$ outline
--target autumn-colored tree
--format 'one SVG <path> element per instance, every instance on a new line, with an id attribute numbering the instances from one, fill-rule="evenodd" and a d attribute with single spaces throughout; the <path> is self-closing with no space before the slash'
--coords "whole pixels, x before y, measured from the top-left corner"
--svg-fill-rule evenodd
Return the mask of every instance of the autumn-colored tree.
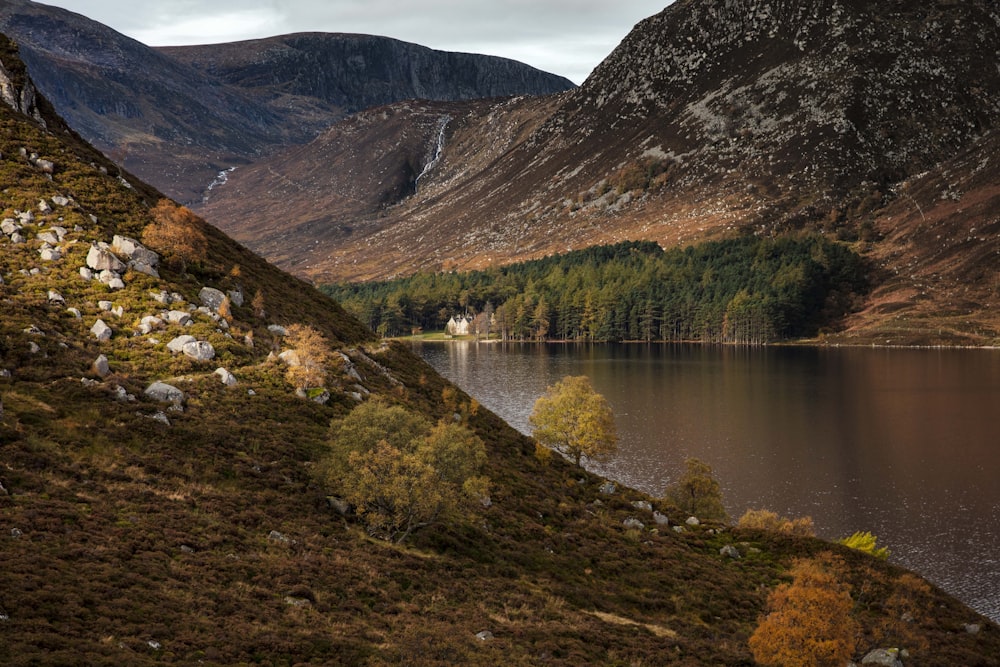
<path id="1" fill-rule="evenodd" d="M 854 654 L 859 626 L 851 615 L 853 604 L 848 587 L 840 582 L 830 566 L 817 560 L 800 560 L 791 568 L 792 582 L 778 586 L 767 599 L 768 614 L 762 618 L 748 642 L 754 658 L 759 664 L 772 667 L 843 667 Z"/>
<path id="2" fill-rule="evenodd" d="M 293 353 L 288 359 L 288 367 L 286 375 L 289 382 L 298 388 L 323 387 L 326 381 L 327 370 L 334 360 L 334 355 L 325 337 L 312 327 L 293 323 L 286 328 L 285 342 Z"/>
<path id="3" fill-rule="evenodd" d="M 567 376 L 561 381 L 547 388 L 546 393 L 536 401 L 529 419 L 536 441 L 569 457 L 579 466 L 582 456 L 598 460 L 616 453 L 618 440 L 612 410 L 606 399 L 594 390 L 587 376 Z"/>
<path id="4" fill-rule="evenodd" d="M 781 517 L 775 512 L 764 509 L 760 510 L 748 509 L 738 521 L 737 526 L 741 528 L 804 536 L 815 536 L 812 518 L 807 516 L 793 519 Z"/>
<path id="5" fill-rule="evenodd" d="M 889 550 L 886 546 L 880 548 L 876 546 L 877 538 L 871 532 L 865 531 L 860 531 L 838 541 L 838 543 L 869 554 L 879 559 L 884 560 L 888 558 Z"/>
<path id="6" fill-rule="evenodd" d="M 728 515 L 723 504 L 721 488 L 712 475 L 712 468 L 707 464 L 694 457 L 685 460 L 685 473 L 678 481 L 668 486 L 665 492 L 665 499 L 684 511 L 699 518 L 722 521 L 728 521 Z"/>
<path id="7" fill-rule="evenodd" d="M 266 317 L 265 302 L 265 298 L 262 291 L 258 289 L 255 294 L 251 302 L 251 307 L 255 316 L 259 319 L 263 319 Z"/>
<path id="8" fill-rule="evenodd" d="M 202 223 L 195 214 L 185 207 L 179 206 L 167 199 L 162 199 L 151 211 L 152 223 L 146 226 L 142 233 L 142 241 L 149 247 L 165 256 L 165 259 L 178 262 L 182 273 L 186 271 L 188 263 L 204 261 L 207 257 L 208 243 L 207 237 L 201 227 Z"/>
<path id="9" fill-rule="evenodd" d="M 331 453 L 318 467 L 320 480 L 328 489 L 343 496 L 353 507 L 372 535 L 398 542 L 407 538 L 413 531 L 453 514 L 461 507 L 463 499 L 485 500 L 489 493 L 489 479 L 478 475 L 486 460 L 485 445 L 475 434 L 463 425 L 452 422 L 432 426 L 427 419 L 400 406 L 392 406 L 379 398 L 357 406 L 348 416 L 331 425 Z"/>

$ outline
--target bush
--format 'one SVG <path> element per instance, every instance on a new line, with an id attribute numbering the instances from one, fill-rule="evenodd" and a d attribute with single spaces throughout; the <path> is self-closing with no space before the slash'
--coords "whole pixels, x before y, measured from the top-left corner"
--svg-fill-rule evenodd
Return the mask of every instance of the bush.
<path id="1" fill-rule="evenodd" d="M 876 547 L 877 538 L 870 532 L 865 531 L 861 532 L 859 531 L 848 537 L 838 540 L 838 543 L 849 547 L 853 549 L 867 553 L 879 559 L 884 560 L 888 558 L 889 552 L 888 548 L 884 547 L 880 548 Z"/>
<path id="2" fill-rule="evenodd" d="M 691 515 L 704 519 L 728 522 L 728 515 L 723 504 L 721 489 L 718 483 L 712 476 L 712 467 L 693 457 L 685 460 L 686 471 L 679 481 L 667 487 L 664 499 Z"/>
<path id="3" fill-rule="evenodd" d="M 480 500 L 489 496 L 489 480 L 478 475 L 486 461 L 485 445 L 472 431 L 458 423 L 441 423 L 435 426 L 419 415 L 399 406 L 392 406 L 381 400 L 376 399 L 359 406 L 331 428 L 331 453 L 319 467 L 319 479 L 330 491 L 341 494 L 354 509 L 372 535 L 400 543 L 416 530 L 455 514 L 465 499 Z"/>
<path id="4" fill-rule="evenodd" d="M 794 519 L 781 517 L 776 513 L 769 510 L 758 510 L 748 509 L 738 521 L 737 526 L 743 529 L 761 530 L 771 532 L 803 536 L 815 536 L 812 518 L 807 516 Z"/>

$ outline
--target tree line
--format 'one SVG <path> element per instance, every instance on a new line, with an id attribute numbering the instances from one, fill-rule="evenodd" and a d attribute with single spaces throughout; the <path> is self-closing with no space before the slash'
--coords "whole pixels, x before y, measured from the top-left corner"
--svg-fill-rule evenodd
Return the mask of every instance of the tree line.
<path id="1" fill-rule="evenodd" d="M 476 271 L 440 273 L 424 272 L 388 281 L 324 285 L 322 289 L 382 336 L 406 335 L 415 330 L 442 331 L 452 315 L 479 315 L 479 334 L 489 332 L 507 340 L 652 341 L 692 341 L 760 344 L 781 339 L 812 336 L 849 310 L 856 296 L 867 289 L 866 268 L 863 259 L 847 246 L 816 235 L 765 238 L 748 236 L 665 250 L 654 242 L 634 241 L 595 247 L 506 266 Z"/>

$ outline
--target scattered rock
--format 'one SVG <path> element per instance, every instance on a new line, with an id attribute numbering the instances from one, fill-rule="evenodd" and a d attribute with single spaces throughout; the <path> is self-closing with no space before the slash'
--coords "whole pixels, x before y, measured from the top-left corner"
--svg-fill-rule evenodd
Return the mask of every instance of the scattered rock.
<path id="1" fill-rule="evenodd" d="M 103 248 L 98 245 L 92 245 L 88 253 L 86 263 L 88 267 L 96 271 L 111 271 L 117 273 L 123 272 L 127 268 L 125 264 L 108 249 Z"/>
<path id="2" fill-rule="evenodd" d="M 165 413 L 160 410 L 152 415 L 147 416 L 153 420 L 161 423 L 167 426 L 171 426 L 169 419 Z"/>
<path id="3" fill-rule="evenodd" d="M 91 329 L 91 331 L 98 341 L 107 341 L 111 339 L 113 331 L 103 320 L 98 319 Z"/>
<path id="4" fill-rule="evenodd" d="M 166 346 L 168 350 L 174 353 L 179 353 L 183 352 L 184 346 L 197 340 L 194 336 L 188 335 L 181 335 L 168 342 Z"/>
<path id="5" fill-rule="evenodd" d="M 116 401 L 123 402 L 134 402 L 137 398 L 132 394 L 128 393 L 124 387 L 118 386 L 114 390 L 114 397 Z"/>
<path id="6" fill-rule="evenodd" d="M 899 659 L 899 650 L 895 648 L 885 649 L 880 648 L 869 652 L 862 660 L 862 665 L 876 665 L 882 667 L 903 667 L 903 663 Z"/>
<path id="7" fill-rule="evenodd" d="M 70 199 L 64 196 L 60 195 L 56 195 L 52 197 L 52 201 L 56 206 L 64 207 L 70 204 Z"/>
<path id="8" fill-rule="evenodd" d="M 608 481 L 600 486 L 599 492 L 605 495 L 611 495 L 615 493 L 617 488 L 615 482 Z"/>
<path id="9" fill-rule="evenodd" d="M 290 367 L 297 367 L 302 365 L 298 352 L 292 349 L 289 349 L 281 352 L 278 356 L 278 358 Z"/>
<path id="10" fill-rule="evenodd" d="M 40 254 L 40 258 L 44 261 L 59 261 L 62 257 L 61 252 L 56 248 L 43 247 L 39 252 Z"/>
<path id="11" fill-rule="evenodd" d="M 272 530 L 268 535 L 268 540 L 271 541 L 285 543 L 291 543 L 294 541 L 289 538 L 276 530 Z"/>
<path id="12" fill-rule="evenodd" d="M 653 510 L 651 504 L 647 501 L 633 501 L 632 504 L 633 508 L 649 511 Z"/>
<path id="13" fill-rule="evenodd" d="M 645 527 L 644 523 L 634 518 L 630 518 L 623 520 L 623 526 L 627 529 L 632 529 L 643 530 Z"/>
<path id="14" fill-rule="evenodd" d="M 34 163 L 37 168 L 44 173 L 49 174 L 53 174 L 55 169 L 55 165 L 52 161 L 44 159 L 37 159 Z"/>
<path id="15" fill-rule="evenodd" d="M 291 596 L 284 596 L 284 603 L 290 606 L 300 607 L 312 605 L 308 599 Z"/>
<path id="16" fill-rule="evenodd" d="M 112 310 L 113 306 L 113 302 L 106 300 L 98 301 L 98 308 L 103 311 L 107 312 Z"/>
<path id="17" fill-rule="evenodd" d="M 677 533 L 681 533 L 685 532 L 685 530 L 684 526 L 678 525 L 674 526 L 673 525 L 673 530 Z"/>
<path id="18" fill-rule="evenodd" d="M 92 270 L 88 267 L 81 267 L 79 270 L 79 274 L 83 279 L 88 281 L 93 280 L 94 274 Z"/>
<path id="19" fill-rule="evenodd" d="M 741 554 L 737 548 L 731 545 L 726 545 L 719 549 L 720 555 L 726 557 L 733 559 L 737 559 L 741 558 Z"/>
<path id="20" fill-rule="evenodd" d="M 978 634 L 981 630 L 982 625 L 974 623 L 969 624 L 965 624 L 964 629 L 966 633 L 974 635 Z"/>
<path id="21" fill-rule="evenodd" d="M 287 331 L 285 327 L 276 324 L 272 324 L 267 327 L 268 331 L 274 335 L 282 337 L 287 335 Z"/>
<path id="22" fill-rule="evenodd" d="M 15 539 L 18 538 L 23 535 L 22 531 L 15 527 L 11 529 L 10 533 L 11 537 Z"/>
<path id="23" fill-rule="evenodd" d="M 63 296 L 58 292 L 54 290 L 49 290 L 47 297 L 49 302 L 58 304 L 65 305 L 65 300 Z"/>
<path id="24" fill-rule="evenodd" d="M 666 515 L 656 511 L 653 514 L 653 518 L 657 525 L 665 526 L 669 524 L 669 519 Z"/>
<path id="25" fill-rule="evenodd" d="M 182 350 L 183 354 L 197 361 L 209 361 L 215 357 L 215 351 L 213 346 L 206 341 L 196 341 L 184 343 Z"/>
<path id="26" fill-rule="evenodd" d="M 493 639 L 494 635 L 489 631 L 485 630 L 479 632 L 475 635 L 478 640 L 483 641 L 489 641 Z"/>
<path id="27" fill-rule="evenodd" d="M 199 298 L 204 306 L 216 312 L 226 299 L 226 295 L 221 291 L 217 289 L 209 287 L 203 287 L 199 293 Z"/>
<path id="28" fill-rule="evenodd" d="M 154 400 L 165 402 L 170 402 L 180 406 L 184 399 L 184 395 L 182 391 L 176 387 L 163 382 L 157 381 L 148 386 L 144 393 Z"/>
<path id="29" fill-rule="evenodd" d="M 167 321 L 173 324 L 186 325 L 192 322 L 192 317 L 188 312 L 176 310 L 172 310 L 167 313 Z"/>
<path id="30" fill-rule="evenodd" d="M 92 371 L 100 377 L 104 378 L 110 373 L 109 362 L 107 357 L 102 353 L 92 364 Z"/>
<path id="31" fill-rule="evenodd" d="M 145 335 L 157 330 L 164 328 L 165 324 L 163 320 L 156 316 L 149 315 L 144 317 L 140 320 L 139 329 L 140 334 Z"/>
<path id="32" fill-rule="evenodd" d="M 697 517 L 691 516 L 684 522 L 689 526 L 698 526 L 700 525 L 700 521 Z"/>
<path id="33" fill-rule="evenodd" d="M 234 386 L 237 384 L 237 380 L 235 376 L 229 371 L 224 368 L 220 367 L 215 370 L 215 375 L 219 376 L 222 383 L 227 386 Z"/>
<path id="34" fill-rule="evenodd" d="M 236 289 L 230 290 L 227 293 L 231 303 L 237 307 L 242 307 L 244 304 L 244 298 L 243 293 L 241 289 Z"/>

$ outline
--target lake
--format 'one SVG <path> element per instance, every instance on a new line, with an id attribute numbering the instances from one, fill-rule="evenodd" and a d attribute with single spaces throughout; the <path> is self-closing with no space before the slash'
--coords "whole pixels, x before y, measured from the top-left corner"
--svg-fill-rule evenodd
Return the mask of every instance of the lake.
<path id="1" fill-rule="evenodd" d="M 747 508 L 766 508 L 788 517 L 812 516 L 818 536 L 833 540 L 860 530 L 869 530 L 891 551 L 890 560 L 919 573 L 993 620 L 1000 620 L 1000 352 L 989 350 L 942 350 L 782 347 L 753 348 L 660 344 L 485 344 L 449 342 L 414 344 L 414 349 L 442 374 L 523 433 L 529 433 L 528 414 L 547 386 L 567 375 L 587 375 L 614 409 L 620 438 L 618 455 L 604 465 L 588 464 L 590 470 L 658 497 L 682 471 L 684 458 L 694 456 L 710 464 L 723 489 L 726 508 L 735 521 Z"/>

